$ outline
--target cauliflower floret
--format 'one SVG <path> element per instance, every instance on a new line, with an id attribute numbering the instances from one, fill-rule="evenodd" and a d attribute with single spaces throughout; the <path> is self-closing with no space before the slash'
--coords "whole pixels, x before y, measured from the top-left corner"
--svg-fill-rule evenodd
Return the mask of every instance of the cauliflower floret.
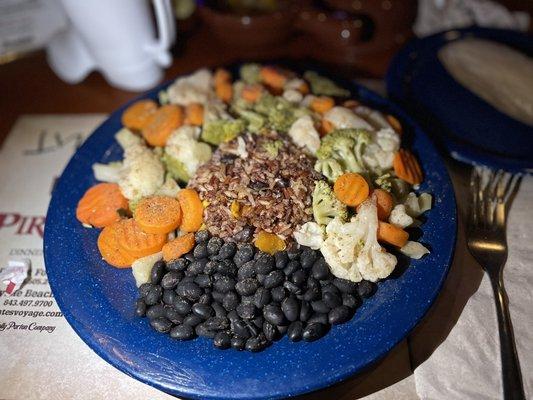
<path id="1" fill-rule="evenodd" d="M 382 113 L 376 110 L 360 105 L 355 108 L 354 111 L 357 115 L 364 119 L 370 124 L 377 130 L 380 129 L 391 128 L 390 124 L 387 121 Z"/>
<path id="2" fill-rule="evenodd" d="M 135 145 L 142 145 L 144 142 L 141 136 L 137 135 L 127 128 L 122 128 L 115 134 L 115 138 L 119 144 L 123 149 Z"/>
<path id="3" fill-rule="evenodd" d="M 422 193 L 418 198 L 414 192 L 410 192 L 407 197 L 404 203 L 407 214 L 415 218 L 417 217 L 426 211 L 431 209 L 432 201 L 432 196 L 427 193 Z"/>
<path id="4" fill-rule="evenodd" d="M 168 88 L 167 92 L 168 98 L 171 104 L 176 104 L 185 106 L 191 103 L 199 103 L 203 104 L 207 102 L 209 95 L 212 90 L 212 73 L 206 69 L 201 69 L 190 75 L 179 78 Z"/>
<path id="5" fill-rule="evenodd" d="M 414 221 L 412 217 L 407 214 L 405 205 L 399 204 L 393 208 L 389 217 L 389 222 L 393 225 L 398 227 L 403 228 L 407 227 L 413 224 Z"/>
<path id="6" fill-rule="evenodd" d="M 363 156 L 363 159 L 365 163 L 370 169 L 383 171 L 384 170 L 391 169 L 393 166 L 394 155 L 398 150 L 400 146 L 400 139 L 397 133 L 390 128 L 386 128 L 374 133 L 372 137 L 372 142 L 366 146 Z"/>
<path id="7" fill-rule="evenodd" d="M 314 250 L 318 250 L 321 246 L 323 242 L 324 238 L 324 230 L 320 225 L 315 222 L 307 222 L 294 231 L 293 235 L 298 244 L 309 247 Z"/>
<path id="8" fill-rule="evenodd" d="M 292 103 L 299 103 L 303 100 L 303 95 L 298 90 L 294 89 L 285 89 L 282 96 L 288 101 Z"/>
<path id="9" fill-rule="evenodd" d="M 312 155 L 316 154 L 320 145 L 320 137 L 314 126 L 313 120 L 310 116 L 306 115 L 299 118 L 293 123 L 288 132 L 288 134 L 291 138 L 294 143 L 300 147 L 306 148 Z"/>
<path id="10" fill-rule="evenodd" d="M 182 135 L 186 136 L 194 140 L 198 140 L 200 136 L 201 132 L 201 128 L 196 126 L 188 125 L 183 125 L 175 130 L 172 134 L 167 141 L 167 145 L 173 143 L 168 141 L 174 140 L 177 144 L 181 139 Z"/>
<path id="11" fill-rule="evenodd" d="M 93 172 L 96 180 L 104 182 L 117 183 L 120 179 L 121 175 L 121 171 L 123 167 L 122 162 L 112 162 L 108 164 L 104 164 L 96 163 L 92 165 Z"/>
<path id="12" fill-rule="evenodd" d="M 150 276 L 152 268 L 155 263 L 163 258 L 162 252 L 158 252 L 135 260 L 132 264 L 132 272 L 134 276 L 136 283 L 137 287 L 139 287 L 144 283 L 150 282 Z"/>
<path id="13" fill-rule="evenodd" d="M 145 146 L 141 145 L 133 145 L 125 149 L 124 154 L 123 168 L 121 173 L 121 177 L 118 183 L 122 193 L 128 200 L 137 200 L 144 197 L 153 195 L 163 184 L 165 172 L 163 165 L 154 152 Z"/>
<path id="14" fill-rule="evenodd" d="M 358 116 L 351 110 L 345 107 L 335 106 L 325 113 L 323 118 L 330 123 L 334 128 L 339 129 L 349 128 L 373 130 L 373 127 L 363 119 Z"/>
<path id="15" fill-rule="evenodd" d="M 430 253 L 428 249 L 420 243 L 418 242 L 412 241 L 408 241 L 400 250 L 402 253 L 413 259 L 418 259 L 422 258 L 425 254 L 429 254 Z"/>
<path id="16" fill-rule="evenodd" d="M 161 187 L 157 190 L 156 195 L 172 197 L 176 197 L 178 193 L 181 189 L 177 182 L 175 181 L 169 173 L 167 173 L 165 181 Z"/>
<path id="17" fill-rule="evenodd" d="M 196 171 L 198 167 L 206 162 L 211 158 L 212 152 L 210 146 L 205 143 L 199 142 L 187 135 L 183 135 L 178 129 L 169 138 L 165 147 L 165 152 L 163 158 L 169 172 L 174 178 L 182 181 L 187 182 Z"/>

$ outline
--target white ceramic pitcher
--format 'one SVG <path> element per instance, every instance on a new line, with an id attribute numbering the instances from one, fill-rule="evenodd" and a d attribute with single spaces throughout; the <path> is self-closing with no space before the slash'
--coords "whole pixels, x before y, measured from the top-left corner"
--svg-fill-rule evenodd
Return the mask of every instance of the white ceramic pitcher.
<path id="1" fill-rule="evenodd" d="M 128 90 L 139 91 L 151 88 L 163 78 L 162 68 L 170 65 L 172 60 L 169 49 L 175 38 L 174 18 L 169 0 L 153 0 L 158 36 L 156 36 L 149 0 L 61 0 L 71 23 L 68 29 L 55 36 L 47 46 L 48 63 L 59 77 L 69 83 L 79 83 L 93 70 L 99 70 L 111 85 Z"/>

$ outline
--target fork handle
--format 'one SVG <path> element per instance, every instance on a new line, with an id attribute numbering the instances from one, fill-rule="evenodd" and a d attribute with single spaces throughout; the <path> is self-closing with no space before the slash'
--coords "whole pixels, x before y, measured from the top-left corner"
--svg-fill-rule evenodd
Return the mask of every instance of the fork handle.
<path id="1" fill-rule="evenodd" d="M 491 274 L 490 278 L 495 295 L 500 341 L 504 400 L 520 400 L 525 399 L 521 376 L 519 361 L 516 349 L 508 305 L 508 300 L 501 276 Z"/>

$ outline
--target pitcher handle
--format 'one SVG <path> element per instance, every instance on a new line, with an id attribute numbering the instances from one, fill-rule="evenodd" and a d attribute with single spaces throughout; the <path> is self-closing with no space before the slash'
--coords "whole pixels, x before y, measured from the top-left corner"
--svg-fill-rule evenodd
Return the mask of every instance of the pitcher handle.
<path id="1" fill-rule="evenodd" d="M 155 43 L 148 46 L 146 50 L 153 56 L 155 61 L 162 67 L 168 67 L 172 61 L 172 57 L 169 51 L 170 46 L 172 45 L 175 39 L 176 33 L 175 23 L 170 0 L 153 0 L 153 1 L 159 40 Z"/>

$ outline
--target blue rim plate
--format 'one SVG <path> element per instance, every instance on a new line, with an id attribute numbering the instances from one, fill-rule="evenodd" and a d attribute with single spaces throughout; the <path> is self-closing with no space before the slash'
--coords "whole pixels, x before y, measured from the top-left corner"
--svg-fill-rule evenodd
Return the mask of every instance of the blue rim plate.
<path id="1" fill-rule="evenodd" d="M 260 353 L 215 350 L 209 340 L 202 338 L 180 343 L 152 330 L 146 320 L 134 316 L 134 303 L 137 293 L 131 271 L 114 269 L 100 259 L 96 244 L 98 230 L 84 228 L 75 220 L 75 209 L 79 199 L 87 188 L 95 183 L 90 166 L 96 162 L 108 162 L 120 158 L 121 152 L 112 135 L 121 127 L 120 117 L 126 105 L 115 112 L 92 134 L 73 156 L 56 185 L 47 214 L 44 242 L 45 263 L 51 287 L 57 302 L 69 323 L 90 348 L 111 364 L 128 375 L 173 395 L 202 399 L 240 399 L 285 398 L 326 387 L 362 371 L 381 358 L 408 334 L 423 317 L 437 296 L 449 269 L 456 239 L 456 212 L 454 195 L 450 179 L 442 161 L 427 136 L 396 106 L 363 87 L 343 82 L 363 102 L 399 116 L 406 128 L 406 136 L 419 156 L 426 176 L 420 189 L 434 194 L 434 208 L 428 213 L 420 240 L 432 249 L 431 254 L 418 261 L 403 261 L 394 276 L 379 284 L 376 294 L 362 305 L 350 322 L 333 328 L 324 338 L 312 343 L 290 343 L 286 337 Z M 155 98 L 164 85 L 138 98 Z"/>
<path id="2" fill-rule="evenodd" d="M 438 52 L 444 46 L 453 41 L 472 37 L 500 42 L 531 56 L 533 52 L 533 40 L 528 35 L 513 31 L 473 27 L 447 31 L 424 38 L 411 41 L 395 56 L 389 68 L 386 79 L 389 97 L 410 113 L 425 129 L 428 133 L 433 134 L 454 158 L 467 163 L 485 165 L 497 169 L 501 168 L 514 172 L 533 172 L 533 134 L 533 128 L 504 114 L 464 87 L 452 77 L 438 59 Z"/>

